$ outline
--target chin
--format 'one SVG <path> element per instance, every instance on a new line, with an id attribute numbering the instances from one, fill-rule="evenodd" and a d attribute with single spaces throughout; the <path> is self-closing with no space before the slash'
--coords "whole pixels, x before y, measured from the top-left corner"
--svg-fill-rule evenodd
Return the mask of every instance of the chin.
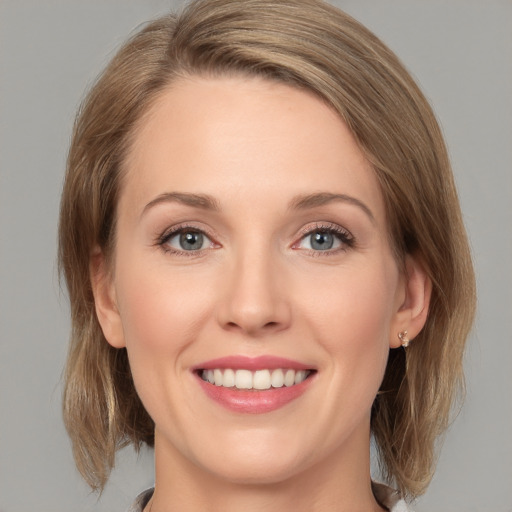
<path id="1" fill-rule="evenodd" d="M 301 472 L 296 462 L 292 460 L 288 461 L 276 460 L 270 457 L 263 457 L 260 455 L 257 460 L 238 461 L 231 464 L 227 461 L 223 461 L 223 467 L 216 467 L 205 468 L 222 480 L 229 483 L 239 485 L 250 485 L 254 486 L 280 484 L 292 478 Z"/>
<path id="2" fill-rule="evenodd" d="M 260 485 L 277 484 L 288 480 L 301 473 L 314 464 L 316 458 L 314 453 L 309 453 L 303 447 L 312 445 L 312 443 L 293 438 L 290 434 L 282 435 L 282 432 L 266 432 L 244 431 L 230 438 L 218 439 L 218 444 L 207 443 L 206 449 L 201 451 L 195 459 L 197 464 L 210 474 L 214 474 L 221 480 L 235 484 Z"/>

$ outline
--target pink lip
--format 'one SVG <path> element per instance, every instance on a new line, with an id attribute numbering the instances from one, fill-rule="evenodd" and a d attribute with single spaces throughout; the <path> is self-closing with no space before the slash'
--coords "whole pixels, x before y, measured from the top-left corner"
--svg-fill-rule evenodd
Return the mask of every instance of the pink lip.
<path id="1" fill-rule="evenodd" d="M 266 355 L 258 357 L 234 356 L 224 357 L 204 362 L 194 367 L 194 371 L 202 369 L 213 369 L 217 368 L 222 369 L 246 369 L 252 371 L 267 369 L 278 369 L 309 370 L 314 368 L 290 359 Z"/>
<path id="2" fill-rule="evenodd" d="M 230 356 L 204 362 L 193 369 L 198 382 L 205 394 L 215 402 L 233 412 L 251 414 L 260 414 L 270 412 L 280 408 L 304 394 L 314 380 L 314 376 L 309 377 L 299 384 L 288 387 L 274 388 L 266 390 L 239 390 L 235 388 L 228 388 L 211 384 L 203 380 L 200 375 L 200 370 L 209 369 L 246 369 L 252 371 L 263 369 L 276 369 L 281 368 L 286 369 L 303 370 L 314 369 L 301 363 L 289 359 L 271 356 L 262 356 L 254 358 L 242 356 Z"/>

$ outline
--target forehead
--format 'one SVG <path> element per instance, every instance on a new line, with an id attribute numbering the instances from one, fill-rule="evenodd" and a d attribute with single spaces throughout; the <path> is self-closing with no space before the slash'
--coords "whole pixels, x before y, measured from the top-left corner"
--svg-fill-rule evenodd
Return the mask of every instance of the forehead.
<path id="1" fill-rule="evenodd" d="M 139 124 L 128 156 L 121 201 L 142 202 L 164 192 L 175 191 L 212 194 L 222 200 L 245 199 L 248 208 L 252 203 L 248 199 L 273 196 L 280 198 L 320 191 L 355 195 L 372 204 L 378 217 L 384 215 L 383 199 L 372 168 L 364 156 L 347 126 L 336 113 L 321 100 L 311 93 L 291 86 L 255 78 L 230 77 L 184 79 L 174 83 L 158 97 Z M 243 191 L 250 192 L 245 198 Z"/>

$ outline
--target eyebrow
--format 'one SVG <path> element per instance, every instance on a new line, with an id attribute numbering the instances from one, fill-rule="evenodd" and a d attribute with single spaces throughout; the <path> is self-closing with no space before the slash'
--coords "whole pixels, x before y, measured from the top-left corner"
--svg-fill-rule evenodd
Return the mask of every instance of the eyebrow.
<path id="1" fill-rule="evenodd" d="M 289 205 L 289 209 L 296 210 L 304 210 L 326 205 L 333 202 L 344 202 L 359 207 L 369 218 L 373 222 L 375 222 L 375 218 L 369 207 L 362 201 L 349 195 L 323 192 L 305 195 L 301 195 L 294 198 Z M 147 204 L 144 208 L 141 215 L 142 216 L 150 209 L 159 204 L 170 202 L 175 202 L 200 209 L 220 212 L 220 207 L 216 199 L 209 195 L 177 192 L 168 192 L 158 196 Z"/>
<path id="2" fill-rule="evenodd" d="M 299 196 L 293 199 L 290 204 L 290 209 L 301 210 L 313 208 L 325 205 L 334 202 L 341 202 L 350 204 L 360 208 L 369 218 L 375 224 L 375 218 L 369 207 L 362 201 L 354 197 L 344 194 L 329 193 L 324 192 L 323 192 Z"/>
<path id="3" fill-rule="evenodd" d="M 164 193 L 151 200 L 144 208 L 141 215 L 142 216 L 150 209 L 157 205 L 162 203 L 175 202 L 189 206 L 206 210 L 215 211 L 220 211 L 220 208 L 216 200 L 211 196 L 204 194 L 199 194 L 176 192 L 167 192 L 169 193 Z"/>

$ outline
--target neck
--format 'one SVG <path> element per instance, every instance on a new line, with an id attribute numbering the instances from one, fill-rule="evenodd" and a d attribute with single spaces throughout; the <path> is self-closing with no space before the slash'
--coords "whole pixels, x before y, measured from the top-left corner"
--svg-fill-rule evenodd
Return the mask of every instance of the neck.
<path id="1" fill-rule="evenodd" d="M 353 444 L 334 453 L 326 459 L 286 478 L 268 482 L 230 481 L 197 466 L 173 447 L 168 445 L 157 432 L 155 436 L 155 492 L 152 500 L 146 509 L 152 512 L 194 512 L 198 510 L 208 511 L 238 512 L 242 510 L 246 512 L 326 512 L 383 511 L 374 498 L 371 488 L 369 457 L 369 438 L 363 444 L 364 456 L 361 456 L 361 447 L 355 449 Z"/>

